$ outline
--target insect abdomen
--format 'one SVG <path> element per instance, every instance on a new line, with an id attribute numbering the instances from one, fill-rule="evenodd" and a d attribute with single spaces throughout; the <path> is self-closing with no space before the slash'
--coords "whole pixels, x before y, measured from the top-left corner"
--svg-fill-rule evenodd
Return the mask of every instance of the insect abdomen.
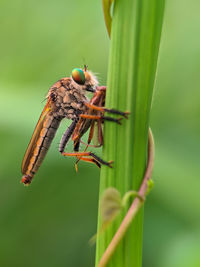
<path id="1" fill-rule="evenodd" d="M 41 128 L 37 134 L 37 137 L 35 141 L 30 148 L 28 157 L 27 158 L 28 161 L 26 161 L 22 170 L 22 172 L 24 175 L 22 179 L 22 183 L 26 184 L 30 184 L 32 180 L 34 175 L 37 171 L 43 160 L 49 148 L 61 121 L 61 118 L 56 118 L 52 116 L 48 115 L 47 115 L 44 120 Z"/>

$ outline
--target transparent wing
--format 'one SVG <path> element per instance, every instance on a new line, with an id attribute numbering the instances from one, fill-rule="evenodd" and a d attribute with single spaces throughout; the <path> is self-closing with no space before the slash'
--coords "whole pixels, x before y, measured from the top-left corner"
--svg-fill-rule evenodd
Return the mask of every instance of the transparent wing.
<path id="1" fill-rule="evenodd" d="M 21 168 L 22 174 L 25 174 L 31 158 L 33 155 L 34 150 L 36 146 L 38 138 L 39 138 L 41 131 L 43 128 L 43 124 L 47 116 L 49 115 L 50 111 L 50 106 L 49 101 L 48 101 L 43 110 L 38 121 L 34 131 L 31 139 L 28 146 L 24 156 Z"/>

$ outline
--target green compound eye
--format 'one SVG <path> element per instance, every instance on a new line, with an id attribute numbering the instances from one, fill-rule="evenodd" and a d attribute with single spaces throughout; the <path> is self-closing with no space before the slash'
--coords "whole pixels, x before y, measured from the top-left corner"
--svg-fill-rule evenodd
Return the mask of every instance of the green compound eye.
<path id="1" fill-rule="evenodd" d="M 74 81 L 80 85 L 84 85 L 85 83 L 85 75 L 82 69 L 76 68 L 72 70 L 72 77 Z"/>

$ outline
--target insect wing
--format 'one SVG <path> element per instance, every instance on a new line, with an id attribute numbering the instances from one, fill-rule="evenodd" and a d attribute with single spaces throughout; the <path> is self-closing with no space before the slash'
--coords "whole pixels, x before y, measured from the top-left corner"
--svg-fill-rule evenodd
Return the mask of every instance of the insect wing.
<path id="1" fill-rule="evenodd" d="M 21 168 L 22 174 L 25 174 L 31 158 L 32 156 L 38 140 L 42 129 L 43 129 L 43 124 L 46 118 L 50 112 L 50 106 L 49 101 L 48 101 L 44 108 L 42 112 L 35 128 L 33 134 L 26 151 L 24 156 Z"/>

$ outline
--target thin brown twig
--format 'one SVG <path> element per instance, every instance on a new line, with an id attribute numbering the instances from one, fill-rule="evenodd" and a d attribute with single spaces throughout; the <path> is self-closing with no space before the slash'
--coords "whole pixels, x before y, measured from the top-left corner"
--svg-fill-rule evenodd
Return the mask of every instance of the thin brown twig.
<path id="1" fill-rule="evenodd" d="M 103 255 L 99 262 L 98 267 L 104 267 L 106 266 L 117 247 L 120 242 L 124 236 L 133 220 L 138 212 L 142 206 L 144 202 L 140 198 L 145 199 L 148 189 L 148 181 L 151 177 L 153 169 L 154 161 L 154 141 L 151 129 L 149 127 L 148 146 L 148 160 L 146 169 L 142 183 L 139 189 L 138 193 L 140 197 L 136 197 L 133 201 L 129 209 L 122 222 L 114 236 Z"/>

